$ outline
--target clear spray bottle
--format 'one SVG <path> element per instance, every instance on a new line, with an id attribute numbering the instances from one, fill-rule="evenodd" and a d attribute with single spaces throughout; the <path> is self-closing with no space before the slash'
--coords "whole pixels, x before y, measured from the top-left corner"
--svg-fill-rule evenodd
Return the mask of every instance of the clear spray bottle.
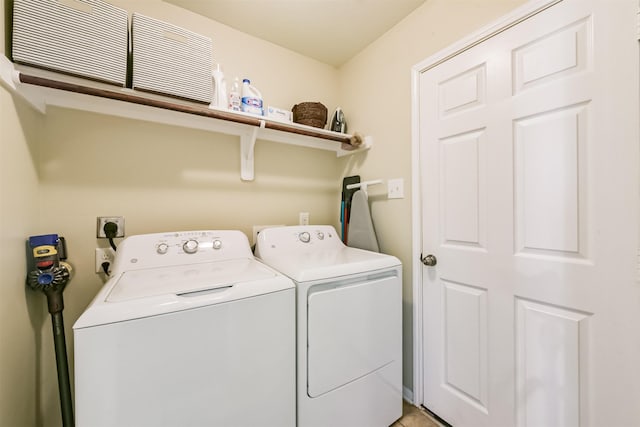
<path id="1" fill-rule="evenodd" d="M 229 110 L 234 111 L 241 111 L 241 95 L 239 79 L 238 77 L 235 77 L 234 81 L 231 87 L 229 94 L 229 101 L 228 106 Z"/>

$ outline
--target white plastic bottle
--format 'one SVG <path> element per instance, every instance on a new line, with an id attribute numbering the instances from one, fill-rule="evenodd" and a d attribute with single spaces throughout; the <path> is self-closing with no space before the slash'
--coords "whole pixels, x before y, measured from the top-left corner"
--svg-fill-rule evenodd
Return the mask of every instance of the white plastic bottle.
<path id="1" fill-rule="evenodd" d="M 229 101 L 228 106 L 229 110 L 236 111 L 241 111 L 241 97 L 239 79 L 238 77 L 235 77 L 233 84 L 229 93 Z"/>
<path id="2" fill-rule="evenodd" d="M 217 63 L 212 72 L 213 86 L 213 98 L 210 107 L 227 108 L 228 104 L 227 87 L 222 67 Z"/>
<path id="3" fill-rule="evenodd" d="M 262 96 L 258 90 L 258 89 L 251 85 L 249 79 L 243 79 L 242 94 L 242 111 L 245 112 L 262 116 L 263 114 L 263 105 Z"/>

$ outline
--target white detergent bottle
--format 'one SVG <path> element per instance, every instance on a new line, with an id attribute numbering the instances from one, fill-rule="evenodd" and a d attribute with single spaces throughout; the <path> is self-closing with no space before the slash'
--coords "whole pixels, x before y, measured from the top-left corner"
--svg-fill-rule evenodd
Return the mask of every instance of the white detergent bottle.
<path id="1" fill-rule="evenodd" d="M 226 82 L 222 68 L 220 64 L 216 64 L 212 72 L 213 86 L 213 98 L 210 107 L 227 108 L 228 104 L 227 97 L 227 87 Z"/>
<path id="2" fill-rule="evenodd" d="M 235 77 L 233 84 L 229 93 L 228 109 L 234 111 L 241 111 L 241 97 L 240 86 L 238 77 Z"/>
<path id="3" fill-rule="evenodd" d="M 262 96 L 258 90 L 258 89 L 251 85 L 249 79 L 243 79 L 242 94 L 242 111 L 245 112 L 258 115 L 263 115 L 263 105 Z"/>

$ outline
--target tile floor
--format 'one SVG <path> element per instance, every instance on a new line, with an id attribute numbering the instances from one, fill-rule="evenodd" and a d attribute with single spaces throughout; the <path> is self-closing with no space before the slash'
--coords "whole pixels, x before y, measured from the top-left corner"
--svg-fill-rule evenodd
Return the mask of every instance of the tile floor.
<path id="1" fill-rule="evenodd" d="M 442 427 L 442 424 L 439 423 L 430 416 L 423 410 L 403 400 L 403 416 L 390 427 Z"/>

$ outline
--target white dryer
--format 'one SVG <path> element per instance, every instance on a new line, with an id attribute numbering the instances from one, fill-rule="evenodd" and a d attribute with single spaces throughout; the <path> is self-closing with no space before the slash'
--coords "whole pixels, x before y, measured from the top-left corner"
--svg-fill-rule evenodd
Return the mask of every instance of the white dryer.
<path id="1" fill-rule="evenodd" d="M 264 262 L 293 279 L 297 290 L 297 418 L 299 427 L 381 427 L 390 425 L 402 416 L 402 274 L 400 261 L 395 257 L 345 246 L 332 226 L 294 226 L 265 229 L 260 232 L 256 246 L 256 256 Z"/>
<path id="2" fill-rule="evenodd" d="M 75 402 L 77 426 L 248 426 L 295 426 L 295 289 L 292 281 L 254 258 L 246 236 L 238 231 L 194 231 L 140 235 L 127 238 L 119 246 L 111 277 L 75 324 Z"/>

